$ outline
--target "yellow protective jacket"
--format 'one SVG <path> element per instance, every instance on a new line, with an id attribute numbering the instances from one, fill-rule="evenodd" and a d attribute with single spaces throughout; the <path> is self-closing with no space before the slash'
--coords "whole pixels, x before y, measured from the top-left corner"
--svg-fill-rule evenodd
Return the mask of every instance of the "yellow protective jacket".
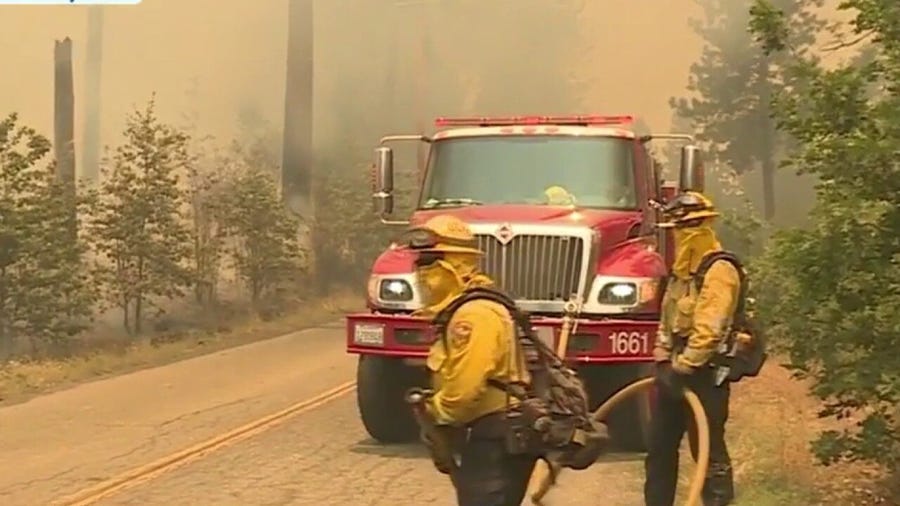
<path id="1" fill-rule="evenodd" d="M 435 392 L 426 407 L 438 424 L 462 426 L 482 416 L 505 410 L 508 401 L 506 393 L 488 385 L 488 379 L 496 379 L 503 382 L 518 381 L 531 382 L 517 341 L 514 323 L 507 309 L 496 302 L 476 299 L 468 302 L 459 307 L 448 322 L 445 340 L 437 339 L 430 349 L 427 365 L 432 374 L 432 386 Z"/>
<path id="2" fill-rule="evenodd" d="M 706 274 L 702 286 L 697 290 L 693 279 L 682 279 L 673 277 L 669 282 L 663 297 L 661 311 L 661 318 L 656 340 L 657 358 L 663 353 L 687 366 L 700 367 L 707 363 L 716 353 L 731 326 L 740 291 L 740 281 L 739 274 L 734 265 L 727 261 L 719 260 L 712 264 Z M 671 357 L 675 338 L 687 338 L 686 346 L 678 357 Z"/>

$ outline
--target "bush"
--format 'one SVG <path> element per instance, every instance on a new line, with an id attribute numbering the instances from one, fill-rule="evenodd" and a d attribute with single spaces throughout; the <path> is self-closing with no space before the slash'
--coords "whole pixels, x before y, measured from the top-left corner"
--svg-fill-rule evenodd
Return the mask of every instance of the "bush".
<path id="1" fill-rule="evenodd" d="M 305 254 L 297 239 L 297 220 L 283 207 L 272 172 L 277 170 L 260 137 L 247 146 L 233 143 L 230 149 L 212 151 L 213 141 L 206 137 L 194 142 L 184 130 L 162 122 L 155 114 L 154 96 L 146 105 L 127 115 L 123 142 L 104 159 L 101 183 L 95 187 L 86 187 L 77 199 L 73 189 L 55 181 L 52 164 L 43 163 L 51 143 L 31 129 L 18 124 L 15 113 L 0 122 L 0 360 L 20 353 L 17 342 L 31 343 L 30 355 L 36 356 L 44 342 L 66 351 L 69 339 L 88 329 L 95 314 L 108 308 L 120 310 L 123 329 L 132 337 L 145 331 L 149 308 L 159 315 L 194 288 L 193 298 L 207 310 L 215 308 L 226 267 L 232 267 L 255 309 L 268 311 L 308 285 Z"/>
<path id="2" fill-rule="evenodd" d="M 16 344 L 23 339 L 29 342 L 31 355 L 42 354 L 42 344 L 59 344 L 89 326 L 94 295 L 92 282 L 81 256 L 84 250 L 84 242 L 71 234 L 76 228 L 75 206 L 69 190 L 55 180 L 52 164 L 44 162 L 51 147 L 50 142 L 30 128 L 20 125 L 16 114 L 10 114 L 0 122 L 0 360 L 16 352 Z"/>
<path id="3" fill-rule="evenodd" d="M 900 189 L 900 12 L 895 1 L 846 1 L 840 8 L 857 10 L 848 30 L 864 35 L 857 42 L 869 39 L 867 61 L 856 60 L 830 71 L 820 67 L 817 61 L 793 52 L 783 37 L 788 31 L 782 13 L 763 0 L 755 2 L 752 27 L 767 51 L 787 52 L 791 58 L 782 70 L 784 86 L 774 99 L 778 127 L 796 140 L 796 149 L 785 166 L 820 177 L 809 228 L 786 230 L 775 235 L 759 265 L 763 288 L 759 307 L 770 331 L 789 354 L 792 368 L 800 375 L 813 378 L 815 394 L 826 402 L 822 416 L 856 421 L 849 430 L 824 432 L 814 446 L 823 463 L 867 459 L 900 476 L 900 356 L 896 353 L 900 345 L 900 208 L 896 205 Z"/>

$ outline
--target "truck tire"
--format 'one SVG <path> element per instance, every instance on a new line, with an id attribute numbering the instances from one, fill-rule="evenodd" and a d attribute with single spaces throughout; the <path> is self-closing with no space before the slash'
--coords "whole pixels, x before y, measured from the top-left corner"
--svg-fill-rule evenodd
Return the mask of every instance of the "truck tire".
<path id="1" fill-rule="evenodd" d="M 614 450 L 631 453 L 638 453 L 646 451 L 648 445 L 651 414 L 650 394 L 636 396 L 627 400 L 614 408 L 605 421 L 608 426 Z M 591 403 L 591 409 L 595 409 L 619 389 L 639 379 L 649 376 L 652 371 L 652 364 L 605 364 L 585 367 L 581 371 L 581 375 L 585 382 Z"/>
<path id="2" fill-rule="evenodd" d="M 407 389 L 416 385 L 417 371 L 403 363 L 400 359 L 361 355 L 358 362 L 357 373 L 357 405 L 362 422 L 369 435 L 379 442 L 388 444 L 413 442 L 418 439 L 419 429 L 410 408 L 404 401 L 403 396 Z"/>

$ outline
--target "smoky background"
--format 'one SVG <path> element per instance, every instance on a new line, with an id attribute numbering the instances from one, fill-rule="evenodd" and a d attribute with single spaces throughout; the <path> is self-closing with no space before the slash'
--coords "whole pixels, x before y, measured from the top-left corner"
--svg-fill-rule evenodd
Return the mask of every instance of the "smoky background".
<path id="1" fill-rule="evenodd" d="M 691 124 L 673 115 L 668 98 L 689 96 L 686 87 L 691 66 L 699 58 L 704 42 L 688 21 L 703 18 L 702 4 L 692 0 L 676 0 L 639 7 L 627 0 L 333 0 L 313 2 L 313 150 L 318 160 L 314 172 L 338 172 L 351 178 L 370 161 L 371 148 L 384 133 L 431 131 L 435 116 L 592 113 L 632 114 L 640 118 L 639 129 L 653 131 L 691 131 Z M 246 2 L 146 0 L 137 6 L 103 6 L 99 114 L 99 139 L 102 146 L 118 143 L 126 113 L 156 93 L 158 114 L 164 121 L 192 125 L 197 133 L 214 136 L 221 144 L 247 137 L 260 137 L 273 159 L 281 160 L 288 31 L 288 0 Z M 75 147 L 78 176 L 84 175 L 87 66 L 85 57 L 89 38 L 88 6 L 4 6 L 0 12 L 0 44 L 8 67 L 0 84 L 0 111 L 18 111 L 23 121 L 48 135 L 53 127 L 53 40 L 72 37 L 75 98 Z M 777 199 L 792 203 L 775 217 L 777 222 L 798 215 L 809 198 L 811 182 L 791 174 L 778 172 Z M 758 173 L 750 170 L 739 181 L 755 203 L 761 198 Z M 414 169 L 415 157 L 400 151 L 397 168 Z M 748 9 L 742 2 L 733 2 L 735 14 Z M 319 202 L 316 211 L 328 210 L 328 202 Z M 663 158 L 674 152 L 661 145 Z"/>

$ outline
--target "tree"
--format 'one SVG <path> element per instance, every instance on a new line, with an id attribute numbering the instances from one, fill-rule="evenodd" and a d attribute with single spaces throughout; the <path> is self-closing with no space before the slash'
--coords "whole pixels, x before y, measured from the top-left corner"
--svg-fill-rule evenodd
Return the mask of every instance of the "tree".
<path id="1" fill-rule="evenodd" d="M 183 211 L 184 197 L 179 187 L 181 174 L 188 168 L 190 158 L 187 150 L 188 136 L 173 127 L 161 123 L 155 115 L 155 95 L 143 109 L 132 112 L 126 117 L 125 143 L 117 147 L 111 160 L 105 160 L 103 170 L 105 177 L 96 198 L 94 215 L 90 228 L 94 248 L 107 263 L 103 268 L 105 294 L 107 301 L 123 310 L 123 326 L 132 334 L 140 334 L 147 306 L 154 307 L 161 312 L 160 299 L 169 299 L 183 295 L 184 290 L 190 283 L 192 276 L 186 264 L 190 254 L 190 238 Z"/>
<path id="2" fill-rule="evenodd" d="M 271 175 L 264 167 L 246 164 L 246 155 L 239 146 L 235 146 L 235 175 L 231 179 L 223 207 L 223 218 L 231 244 L 231 253 L 238 275 L 244 282 L 250 294 L 251 300 L 256 307 L 285 280 L 294 279 L 301 270 L 304 254 L 299 245 L 296 232 L 297 228 L 296 218 L 280 202 L 276 184 Z"/>
<path id="3" fill-rule="evenodd" d="M 226 211 L 222 205 L 227 187 L 227 180 L 216 160 L 206 156 L 201 151 L 187 167 L 187 176 L 189 209 L 188 213 L 191 226 L 191 254 L 194 278 L 192 282 L 196 303 L 209 307 L 216 302 L 218 285 L 225 238 L 225 226 L 223 221 Z"/>
<path id="4" fill-rule="evenodd" d="M 37 352 L 40 341 L 61 342 L 87 327 L 92 313 L 93 295 L 91 279 L 82 260 L 84 245 L 82 241 L 72 241 L 69 231 L 74 229 L 71 194 L 53 175 L 52 165 L 43 163 L 51 148 L 49 140 L 28 127 L 20 125 L 16 114 L 10 114 L 0 122 L 0 350 L 9 352 L 15 339 L 29 338 L 33 354 Z"/>
<path id="5" fill-rule="evenodd" d="M 843 418 L 853 415 L 860 420 L 852 430 L 824 432 L 814 446 L 823 463 L 859 459 L 876 462 L 900 477 L 900 302 L 900 207 L 896 206 L 900 189 L 900 63 L 900 4 L 893 0 L 845 0 L 839 9 L 857 11 L 849 27 L 857 39 L 849 47 L 868 41 L 869 57 L 828 70 L 793 48 L 787 14 L 770 1 L 755 0 L 751 28 L 767 54 L 779 55 L 785 62 L 780 76 L 784 86 L 774 94 L 773 110 L 778 128 L 796 140 L 796 150 L 785 162 L 786 167 L 820 177 L 810 228 L 786 230 L 775 235 L 758 270 L 763 279 L 760 301 L 761 315 L 773 336 L 783 344 L 797 373 L 814 379 L 814 393 L 827 402 L 821 416 Z"/>
<path id="6" fill-rule="evenodd" d="M 706 40 L 700 60 L 691 67 L 688 90 L 696 96 L 689 98 L 672 98 L 669 102 L 679 116 L 690 119 L 698 133 L 698 139 L 707 144 L 714 158 L 723 161 L 739 174 L 760 166 L 763 178 L 763 199 L 764 217 L 771 221 L 775 212 L 774 174 L 777 166 L 776 154 L 784 141 L 771 119 L 770 97 L 775 86 L 773 71 L 780 64 L 778 55 L 760 53 L 754 46 L 752 36 L 748 30 L 749 13 L 736 2 L 728 0 L 697 0 L 705 11 L 705 20 L 691 20 L 691 25 L 695 32 Z M 810 16 L 808 7 L 821 5 L 823 0 L 775 0 L 776 4 L 784 9 L 786 23 L 790 24 L 789 41 L 794 47 L 803 48 L 813 42 L 816 31 L 824 25 Z"/>
<path id="7" fill-rule="evenodd" d="M 277 179 L 281 176 L 281 166 L 280 145 L 282 141 L 279 130 L 266 119 L 257 104 L 251 103 L 246 103 L 238 110 L 238 121 L 240 153 L 246 163 L 264 169 Z"/>
<path id="8" fill-rule="evenodd" d="M 224 251 L 224 233 L 222 201 L 226 186 L 226 176 L 221 169 L 222 163 L 221 156 L 217 156 L 218 147 L 213 136 L 201 133 L 198 129 L 199 113 L 195 108 L 182 111 L 183 129 L 188 135 L 189 162 L 186 166 L 187 200 L 187 213 L 190 221 L 192 270 L 194 277 L 192 283 L 195 301 L 202 306 L 209 308 L 217 302 L 221 262 Z M 185 93 L 191 104 L 196 103 L 201 95 L 196 77 Z"/>

